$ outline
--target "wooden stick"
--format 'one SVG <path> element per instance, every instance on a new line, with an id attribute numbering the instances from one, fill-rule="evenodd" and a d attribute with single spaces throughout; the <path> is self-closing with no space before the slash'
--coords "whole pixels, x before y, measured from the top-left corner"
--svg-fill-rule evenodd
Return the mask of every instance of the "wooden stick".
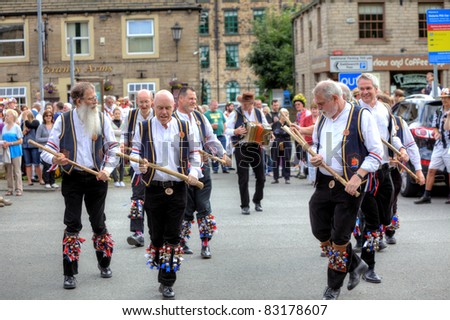
<path id="1" fill-rule="evenodd" d="M 295 128 L 292 130 L 286 126 L 282 126 L 282 129 L 289 134 L 301 145 L 304 150 L 308 152 L 311 156 L 316 156 L 317 154 L 310 146 L 301 134 Z M 324 162 L 322 161 L 321 167 L 322 167 L 330 173 L 335 179 L 339 181 L 342 185 L 347 186 L 347 181 L 343 178 L 340 175 Z M 360 192 L 356 191 L 355 196 L 358 197 L 360 196 Z"/>
<path id="2" fill-rule="evenodd" d="M 390 159 L 390 160 L 398 165 L 404 170 L 418 183 L 419 181 L 419 179 L 416 174 L 412 171 L 404 164 L 398 160 L 396 159 Z"/>
<path id="3" fill-rule="evenodd" d="M 82 170 L 96 176 L 100 175 L 98 171 L 95 171 L 89 168 L 69 159 L 67 159 L 69 164 L 78 168 L 82 169 Z M 58 153 L 53 150 L 46 147 L 45 146 L 38 143 L 33 140 L 29 139 L 28 142 L 33 145 L 55 156 L 57 156 Z M 110 177 L 109 180 L 111 180 Z"/>
<path id="4" fill-rule="evenodd" d="M 411 176 L 417 182 L 419 182 L 419 179 L 415 173 L 411 171 L 408 167 L 399 161 L 397 160 L 391 159 L 395 162 Z M 383 143 L 399 157 L 401 157 L 401 152 L 398 150 L 391 144 L 387 141 L 383 139 L 381 139 Z"/>
<path id="5" fill-rule="evenodd" d="M 188 176 L 184 175 L 180 173 L 155 164 L 148 161 L 148 165 L 152 168 L 163 172 L 176 177 L 186 182 L 188 181 Z M 130 161 L 135 162 L 141 164 L 145 164 L 145 160 L 136 158 L 133 157 L 117 151 L 116 155 L 120 157 L 122 157 L 129 160 Z M 196 181 L 198 182 L 194 185 L 200 189 L 203 189 L 204 185 L 201 181 Z"/>
<path id="6" fill-rule="evenodd" d="M 203 156 L 205 156 L 210 159 L 214 161 L 217 161 L 224 165 L 227 165 L 226 161 L 218 157 L 212 155 L 203 150 L 199 150 L 200 154 Z"/>

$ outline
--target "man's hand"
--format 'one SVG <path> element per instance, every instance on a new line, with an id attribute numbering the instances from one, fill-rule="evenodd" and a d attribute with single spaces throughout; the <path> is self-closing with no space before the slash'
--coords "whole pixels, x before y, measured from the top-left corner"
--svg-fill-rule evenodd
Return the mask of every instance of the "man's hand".
<path id="1" fill-rule="evenodd" d="M 418 170 L 415 172 L 418 179 L 417 183 L 420 185 L 424 185 L 425 183 L 425 178 L 423 174 L 422 170 Z"/>
<path id="2" fill-rule="evenodd" d="M 69 160 L 69 159 L 66 158 L 64 154 L 60 153 L 58 153 L 53 157 L 52 162 L 54 164 L 55 164 L 63 166 L 68 164 Z"/>
<path id="3" fill-rule="evenodd" d="M 323 160 L 323 157 L 321 155 L 317 154 L 317 155 L 310 158 L 310 161 L 313 166 L 318 167 L 322 164 Z"/>
<path id="4" fill-rule="evenodd" d="M 148 170 L 149 165 L 148 160 L 144 158 L 144 160 L 143 158 L 144 164 L 140 163 L 139 166 L 139 171 L 143 174 L 145 174 Z"/>
<path id="5" fill-rule="evenodd" d="M 405 149 L 403 147 L 400 151 L 401 154 L 398 160 L 402 162 L 406 162 L 405 163 L 409 161 L 409 156 Z"/>
<path id="6" fill-rule="evenodd" d="M 197 184 L 198 180 L 198 178 L 190 174 L 188 176 L 187 184 L 194 186 Z"/>
<path id="7" fill-rule="evenodd" d="M 247 133 L 247 131 L 245 127 L 241 126 L 239 127 L 234 130 L 234 134 L 237 135 L 242 135 Z"/>
<path id="8" fill-rule="evenodd" d="M 355 173 L 348 182 L 345 188 L 345 191 L 349 194 L 353 196 L 356 194 L 357 190 L 360 186 L 362 182 L 360 178 Z"/>
<path id="9" fill-rule="evenodd" d="M 109 179 L 109 172 L 106 170 L 101 170 L 97 175 L 97 180 L 106 181 Z"/>

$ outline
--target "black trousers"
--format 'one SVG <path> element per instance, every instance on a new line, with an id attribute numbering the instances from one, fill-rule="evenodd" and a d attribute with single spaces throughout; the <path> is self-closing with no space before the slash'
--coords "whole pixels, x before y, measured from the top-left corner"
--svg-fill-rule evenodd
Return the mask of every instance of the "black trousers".
<path id="1" fill-rule="evenodd" d="M 274 180 L 278 180 L 280 177 L 279 167 L 281 166 L 281 176 L 286 180 L 290 180 L 291 169 L 290 161 L 292 153 L 292 143 L 289 141 L 274 141 L 271 150 L 272 164 L 272 168 L 273 176 Z M 283 142 L 283 150 L 280 150 L 280 142 Z"/>
<path id="2" fill-rule="evenodd" d="M 140 200 L 145 201 L 145 185 L 142 180 L 142 175 L 138 174 L 140 175 L 134 175 L 134 176 L 131 182 L 132 192 L 131 201 L 135 201 Z M 133 232 L 139 231 L 139 232 L 143 233 L 144 229 L 144 215 L 142 215 L 142 219 L 130 219 L 130 231 Z M 131 166 L 130 169 L 130 173 L 133 177 L 134 171 Z"/>
<path id="3" fill-rule="evenodd" d="M 72 170 L 71 174 L 63 173 L 61 191 L 65 202 L 64 223 L 66 226 L 66 232 L 71 233 L 79 233 L 82 229 L 81 217 L 83 200 L 85 204 L 91 226 L 94 233 L 99 234 L 106 232 L 106 227 L 105 223 L 106 217 L 104 211 L 108 187 L 108 183 L 103 181 L 98 181 L 94 175 L 84 172 L 76 170 Z M 64 275 L 72 275 L 77 274 L 77 262 L 70 262 L 63 260 Z M 103 267 L 109 266 L 111 259 L 110 257 L 103 257 L 104 254 L 96 253 L 99 264 Z"/>
<path id="4" fill-rule="evenodd" d="M 401 174 L 397 168 L 396 168 L 391 171 L 391 178 L 393 183 L 394 191 L 392 206 L 392 218 L 394 214 L 397 214 L 398 206 L 397 207 L 398 196 L 400 192 L 401 188 L 402 180 Z M 391 237 L 395 234 L 395 230 L 392 230 L 386 229 L 385 234 L 386 232 L 386 235 Z"/>
<path id="5" fill-rule="evenodd" d="M 366 193 L 361 205 L 361 211 L 363 212 L 365 220 L 365 225 L 363 234 L 367 234 L 369 232 L 374 232 L 378 230 L 381 224 L 386 225 L 390 224 L 392 217 L 392 212 L 391 210 L 392 206 L 393 192 L 394 190 L 389 167 L 386 164 L 376 172 L 377 179 L 379 184 L 375 194 Z M 375 264 L 375 249 L 369 252 L 363 248 L 361 255 L 361 257 L 369 266 L 369 268 L 374 268 Z"/>
<path id="6" fill-rule="evenodd" d="M 148 226 L 151 239 L 153 246 L 160 248 L 166 243 L 172 245 L 178 245 L 180 241 L 180 232 L 186 206 L 187 198 L 187 187 L 184 182 L 180 182 L 171 188 L 173 189 L 173 195 L 167 195 L 163 187 L 149 185 L 145 190 L 145 201 L 144 206 L 147 216 Z M 176 272 L 171 271 L 167 272 L 164 268 L 160 268 L 157 281 L 166 286 L 172 286 L 176 280 Z"/>
<path id="7" fill-rule="evenodd" d="M 354 253 L 350 241 L 351 237 L 356 221 L 357 213 L 364 194 L 362 191 L 359 197 L 352 196 L 344 191 L 345 187 L 330 176 L 326 176 L 319 171 L 317 177 L 317 183 L 316 188 L 309 202 L 310 220 L 313 235 L 321 242 L 329 241 L 337 245 L 344 245 L 348 243 L 346 250 L 348 254 L 347 272 L 341 272 L 328 268 L 327 274 L 329 279 L 327 281 L 330 288 L 336 289 L 341 287 L 347 273 L 353 271 L 358 264 L 359 260 Z M 330 181 L 333 181 L 334 187 L 330 189 Z"/>
<path id="8" fill-rule="evenodd" d="M 260 203 L 263 198 L 263 191 L 265 182 L 264 161 L 262 148 L 257 144 L 243 144 L 235 147 L 235 152 L 234 152 L 237 165 L 237 169 L 239 189 L 240 193 L 241 207 L 248 207 L 250 202 L 249 189 L 249 167 L 253 168 L 256 178 L 255 191 L 252 202 L 256 203 Z"/>

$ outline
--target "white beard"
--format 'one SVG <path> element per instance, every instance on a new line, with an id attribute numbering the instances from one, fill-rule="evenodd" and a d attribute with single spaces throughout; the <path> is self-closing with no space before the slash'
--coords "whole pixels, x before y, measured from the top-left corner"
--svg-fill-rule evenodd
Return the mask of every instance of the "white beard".
<path id="1" fill-rule="evenodd" d="M 101 134 L 101 128 L 100 119 L 98 113 L 97 108 L 91 108 L 86 105 L 82 104 L 77 109 L 77 113 L 80 120 L 84 125 L 86 131 L 88 135 L 94 138 Z"/>

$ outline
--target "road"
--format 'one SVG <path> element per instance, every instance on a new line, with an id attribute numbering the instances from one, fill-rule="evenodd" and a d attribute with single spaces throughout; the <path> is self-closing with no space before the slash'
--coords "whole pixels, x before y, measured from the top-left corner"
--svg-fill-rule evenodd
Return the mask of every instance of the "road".
<path id="1" fill-rule="evenodd" d="M 195 225 L 190 243 L 195 255 L 185 257 L 174 288 L 178 300 L 320 300 L 326 283 L 326 258 L 321 258 L 318 241 L 312 236 L 309 221 L 308 201 L 314 189 L 304 180 L 292 179 L 292 184 L 270 184 L 271 178 L 267 179 L 262 213 L 255 212 L 253 206 L 250 216 L 240 214 L 239 194 L 236 173 L 213 175 L 212 206 L 219 230 L 211 243 L 212 260 L 200 259 L 200 243 Z M 128 217 L 130 188 L 113 188 L 112 183 L 108 193 L 106 210 L 108 227 L 116 242 L 112 263 L 113 277 L 109 280 L 100 278 L 91 241 L 92 234 L 87 217 L 83 214 L 83 229 L 80 235 L 87 239 L 83 246 L 79 265 L 78 286 L 75 290 L 63 290 L 61 243 L 63 233 L 63 199 L 59 191 L 32 191 L 39 186 L 28 187 L 22 197 L 11 197 L 15 204 L 0 209 L 0 300 L 161 300 L 156 279 L 157 271 L 147 269 L 144 248 L 132 248 L 125 242 L 129 232 Z M 339 300 L 450 300 L 449 282 L 450 250 L 450 206 L 444 204 L 445 198 L 433 198 L 432 205 L 413 205 L 413 199 L 400 197 L 399 202 L 401 227 L 397 234 L 398 243 L 377 254 L 376 270 L 383 278 L 381 285 L 363 282 L 351 292 L 343 288 Z M 5 187 L 5 181 L 0 181 L 0 189 Z M 255 185 L 251 178 L 251 191 Z"/>

